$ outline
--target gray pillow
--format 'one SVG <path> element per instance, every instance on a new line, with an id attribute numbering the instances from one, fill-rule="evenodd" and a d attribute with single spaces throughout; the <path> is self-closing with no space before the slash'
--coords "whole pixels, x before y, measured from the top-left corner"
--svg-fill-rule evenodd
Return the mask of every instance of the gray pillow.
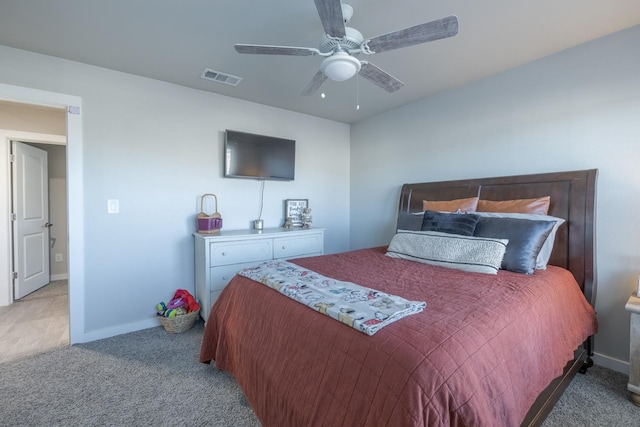
<path id="1" fill-rule="evenodd" d="M 480 216 L 517 218 L 531 220 L 536 220 L 551 221 L 555 223 L 551 231 L 538 254 L 536 262 L 536 269 L 545 269 L 550 258 L 553 250 L 557 231 L 562 224 L 566 222 L 565 219 L 548 215 L 534 214 L 510 213 L 484 212 L 474 212 L 474 215 Z"/>
<path id="2" fill-rule="evenodd" d="M 460 235 L 469 236 L 473 235 L 478 221 L 478 217 L 472 214 L 458 213 L 449 213 L 427 210 L 424 213 L 421 231 L 433 231 Z"/>
<path id="3" fill-rule="evenodd" d="M 542 221 L 512 218 L 486 217 L 480 216 L 473 236 L 505 239 L 509 241 L 502 263 L 502 269 L 528 274 L 533 274 L 535 269 L 537 256 L 550 233 L 556 223 L 552 221 Z"/>
<path id="4" fill-rule="evenodd" d="M 423 221 L 423 212 L 412 213 L 406 212 L 399 212 L 398 215 L 397 226 L 396 230 L 406 230 L 417 231 L 421 230 L 422 225 Z"/>
<path id="5" fill-rule="evenodd" d="M 496 274 L 500 267 L 508 241 L 503 239 L 484 238 L 427 231 L 410 231 L 400 230 L 392 239 L 387 249 L 386 256 L 403 259 L 465 271 L 489 274 Z"/>

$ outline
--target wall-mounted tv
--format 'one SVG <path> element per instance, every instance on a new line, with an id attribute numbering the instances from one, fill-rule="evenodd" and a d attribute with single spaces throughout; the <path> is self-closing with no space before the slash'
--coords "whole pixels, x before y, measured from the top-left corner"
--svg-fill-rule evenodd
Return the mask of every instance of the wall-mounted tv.
<path id="1" fill-rule="evenodd" d="M 226 129 L 225 133 L 224 172 L 224 177 L 294 181 L 295 169 L 295 140 L 267 136 L 235 131 Z"/>

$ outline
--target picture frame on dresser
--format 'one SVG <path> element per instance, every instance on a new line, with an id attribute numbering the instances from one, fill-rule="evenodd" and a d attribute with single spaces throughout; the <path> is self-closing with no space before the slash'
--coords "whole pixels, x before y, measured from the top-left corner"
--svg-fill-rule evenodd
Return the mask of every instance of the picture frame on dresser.
<path id="1" fill-rule="evenodd" d="M 308 199 L 285 199 L 285 219 L 290 217 L 292 221 L 293 227 L 302 227 L 303 225 L 302 216 L 304 209 L 308 208 Z"/>

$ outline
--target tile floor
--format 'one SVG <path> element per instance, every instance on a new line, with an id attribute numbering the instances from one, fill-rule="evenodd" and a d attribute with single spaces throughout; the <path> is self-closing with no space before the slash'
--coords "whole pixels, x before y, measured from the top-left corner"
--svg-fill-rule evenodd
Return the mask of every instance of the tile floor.
<path id="1" fill-rule="evenodd" d="M 6 307 L 0 307 L 0 363 L 33 354 L 45 351 L 52 348 L 69 344 L 69 316 L 68 293 L 68 280 L 52 281 L 47 285 Z"/>

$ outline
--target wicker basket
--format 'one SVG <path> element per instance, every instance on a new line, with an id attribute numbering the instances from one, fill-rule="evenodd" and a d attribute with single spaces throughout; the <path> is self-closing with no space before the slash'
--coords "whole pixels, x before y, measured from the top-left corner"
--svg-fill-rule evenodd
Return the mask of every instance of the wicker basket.
<path id="1" fill-rule="evenodd" d="M 162 325 L 167 332 L 172 333 L 181 333 L 186 331 L 190 329 L 194 324 L 199 314 L 199 311 L 194 311 L 186 314 L 173 317 L 168 317 L 160 316 L 159 318 Z"/>

